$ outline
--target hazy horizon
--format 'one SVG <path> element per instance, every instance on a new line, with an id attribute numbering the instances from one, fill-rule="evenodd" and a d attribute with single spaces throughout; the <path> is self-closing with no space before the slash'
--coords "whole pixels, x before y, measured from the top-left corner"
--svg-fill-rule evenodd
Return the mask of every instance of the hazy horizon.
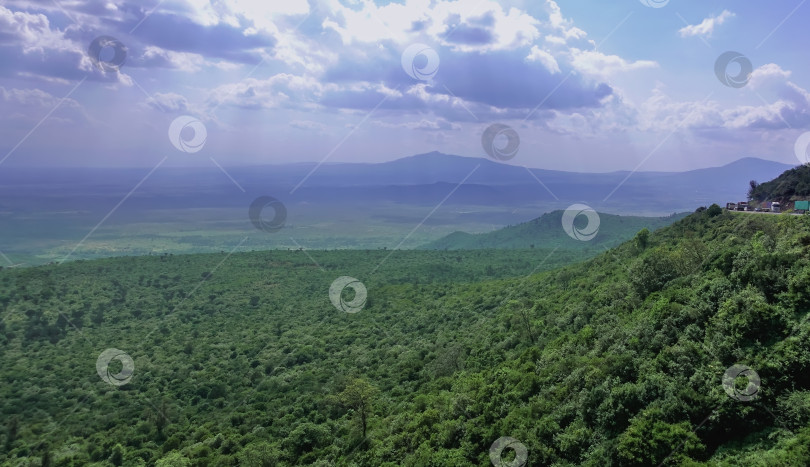
<path id="1" fill-rule="evenodd" d="M 475 156 L 441 153 L 437 151 L 431 151 L 426 153 L 407 155 L 390 159 L 374 161 L 327 161 L 322 163 L 316 160 L 308 160 L 289 162 L 276 162 L 236 164 L 230 167 L 238 169 L 299 165 L 303 166 L 314 165 L 328 166 L 357 164 L 368 165 L 383 164 L 400 161 L 415 157 L 432 155 L 456 157 L 492 161 L 484 156 Z M 106 165 L 96 164 L 91 167 L 79 165 L 54 165 L 42 166 L 16 165 L 8 163 L 3 165 L 8 169 L 55 170 L 84 170 L 88 169 L 109 170 L 142 170 L 149 167 L 139 165 Z M 800 165 L 755 156 L 747 156 L 714 165 L 698 166 L 681 170 L 657 170 L 641 168 L 635 173 L 680 173 L 698 170 L 721 168 L 748 160 L 753 160 L 793 167 Z M 589 174 L 606 174 L 632 172 L 632 169 L 621 169 L 600 171 L 578 170 L 550 169 L 542 167 L 509 164 L 509 160 L 502 163 L 516 167 L 522 167 L 534 170 L 541 170 Z M 212 165 L 210 160 L 202 161 L 198 164 L 190 165 L 186 163 L 168 160 L 160 166 L 165 169 L 173 168 L 188 169 L 209 169 L 213 167 L 217 171 L 216 165 Z"/>

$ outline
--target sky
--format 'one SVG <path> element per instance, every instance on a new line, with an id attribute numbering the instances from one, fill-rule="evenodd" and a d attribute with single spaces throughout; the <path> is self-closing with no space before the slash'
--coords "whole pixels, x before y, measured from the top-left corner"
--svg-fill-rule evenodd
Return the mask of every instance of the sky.
<path id="1" fill-rule="evenodd" d="M 5 167 L 153 167 L 165 159 L 168 166 L 230 166 L 308 162 L 381 162 L 433 151 L 472 157 L 495 157 L 504 163 L 546 169 L 591 172 L 622 170 L 685 170 L 723 165 L 748 156 L 795 164 L 805 161 L 810 119 L 810 58 L 803 46 L 810 43 L 810 1 L 782 0 L 773 2 L 670 0 L 519 0 L 509 1 L 471 0 L 273 0 L 0 0 L 0 171 Z"/>

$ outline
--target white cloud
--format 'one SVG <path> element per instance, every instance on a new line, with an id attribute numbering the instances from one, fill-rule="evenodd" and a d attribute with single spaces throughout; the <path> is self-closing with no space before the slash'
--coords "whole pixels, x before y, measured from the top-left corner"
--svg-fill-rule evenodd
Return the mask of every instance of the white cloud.
<path id="1" fill-rule="evenodd" d="M 44 108 L 50 108 L 54 107 L 62 100 L 40 89 L 7 89 L 0 85 L 0 99 L 5 102 Z M 72 99 L 65 99 L 62 105 L 69 106 L 78 106 L 78 103 Z"/>
<path id="2" fill-rule="evenodd" d="M 388 128 L 402 128 L 410 130 L 418 130 L 431 132 L 450 131 L 459 131 L 463 128 L 460 124 L 446 120 L 446 119 L 440 117 L 434 120 L 423 119 L 419 121 L 399 123 L 392 123 L 380 121 L 373 122 L 378 126 Z"/>
<path id="3" fill-rule="evenodd" d="M 0 31 L 4 31 L 0 39 L 0 44 L 14 51 L 15 55 L 7 59 L 15 66 L 8 70 L 20 77 L 30 77 L 52 82 L 59 82 L 69 78 L 79 79 L 83 76 L 103 81 L 114 81 L 128 86 L 132 85 L 131 78 L 123 73 L 102 73 L 86 54 L 86 44 L 80 44 L 68 37 L 69 27 L 64 30 L 52 27 L 49 18 L 43 14 L 20 11 L 13 11 L 0 5 Z"/>
<path id="4" fill-rule="evenodd" d="M 377 108 L 368 126 L 393 133 L 420 129 L 419 139 L 447 137 L 448 143 L 460 144 L 454 133 L 476 121 L 522 121 L 536 103 L 545 102 L 527 125 L 557 134 L 592 137 L 605 142 L 623 132 L 628 139 L 659 138 L 659 133 L 682 129 L 685 136 L 715 132 L 730 136 L 784 133 L 785 127 L 810 128 L 810 92 L 790 81 L 791 73 L 773 63 L 756 68 L 748 85 L 728 100 L 698 101 L 699 95 L 682 98 L 683 88 L 668 94 L 663 87 L 651 91 L 653 73 L 637 73 L 658 67 L 658 62 L 624 54 L 644 50 L 625 44 L 614 55 L 598 51 L 586 33 L 565 15 L 566 3 L 547 0 L 532 10 L 536 16 L 493 0 L 321 0 L 313 1 L 179 0 L 164 3 L 149 20 L 178 25 L 177 31 L 145 26 L 134 36 L 126 35 L 159 1 L 60 0 L 67 14 L 50 0 L 0 0 L 0 43 L 12 53 L 0 75 L 36 82 L 54 95 L 38 90 L 0 89 L 0 101 L 11 114 L 40 119 L 75 84 L 87 74 L 90 79 L 131 83 L 124 73 L 102 75 L 85 55 L 90 38 L 105 33 L 124 39 L 131 48 L 124 70 L 136 69 L 142 86 L 155 95 L 146 102 L 141 92 L 115 94 L 120 100 L 132 97 L 143 115 L 155 115 L 155 109 L 216 120 L 225 129 L 229 124 L 213 116 L 210 109 L 220 105 L 260 111 L 239 113 L 239 121 L 300 138 L 307 133 L 331 134 L 347 115 L 366 115 L 371 108 Z M 403 49 L 418 41 L 438 50 L 442 63 L 436 82 L 430 85 L 407 78 L 398 62 Z M 708 37 L 735 14 L 726 11 L 679 30 L 681 37 Z M 69 99 L 54 117 L 76 119 L 69 113 L 75 102 Z M 689 75 L 662 73 L 655 76 L 664 81 Z M 192 38 L 183 34 L 182 26 L 200 35 Z M 294 27 L 309 13 L 313 16 L 298 29 Z M 559 73 L 576 72 L 563 83 Z M 201 73 L 216 68 L 235 73 Z M 104 112 L 104 106 L 93 107 L 92 116 Z M 160 68 L 153 74 L 139 67 Z M 554 88 L 554 99 L 542 100 Z M 220 112 L 223 119 L 235 112 Z"/>
<path id="5" fill-rule="evenodd" d="M 278 32 L 277 22 L 281 16 L 290 16 L 305 15 L 311 13 L 307 0 L 287 0 L 281 1 L 275 0 L 271 1 L 265 0 L 230 0 L 226 2 L 217 2 L 209 0 L 186 0 L 194 12 L 193 17 L 198 24 L 210 26 L 222 23 L 235 27 L 252 23 L 252 27 L 245 28 L 245 35 L 255 34 L 258 29 L 274 34 Z"/>
<path id="6" fill-rule="evenodd" d="M 190 108 L 189 102 L 184 96 L 174 93 L 155 93 L 148 99 L 146 103 L 149 107 L 162 111 L 174 113 L 188 113 Z"/>
<path id="7" fill-rule="evenodd" d="M 557 61 L 552 54 L 546 51 L 541 49 L 537 45 L 533 46 L 529 55 L 527 58 L 528 61 L 535 61 L 539 62 L 547 69 L 553 74 L 560 73 L 560 69 L 559 65 Z"/>
<path id="8" fill-rule="evenodd" d="M 76 51 L 76 47 L 68 40 L 64 36 L 62 31 L 51 29 L 49 19 L 43 14 L 35 14 L 19 11 L 12 11 L 0 5 L 0 30 L 4 31 L 4 36 L 12 36 L 14 43 L 19 45 L 24 53 L 28 54 L 36 52 L 43 53 L 47 50 L 66 51 Z"/>
<path id="9" fill-rule="evenodd" d="M 751 74 L 748 85 L 754 88 L 759 88 L 773 82 L 785 82 L 791 75 L 790 71 L 783 70 L 782 68 L 775 64 L 771 63 L 762 66 L 754 70 Z"/>
<path id="10" fill-rule="evenodd" d="M 643 69 L 658 68 L 658 63 L 654 61 L 642 60 L 633 62 L 626 60 L 619 56 L 615 55 L 609 55 L 593 50 L 580 50 L 576 48 L 571 49 L 573 67 L 584 74 L 602 79 L 606 79 L 616 74 L 628 72 Z"/>
<path id="11" fill-rule="evenodd" d="M 789 81 L 790 72 L 783 70 L 778 65 L 770 64 L 756 69 L 752 75 L 752 80 L 744 90 L 749 90 L 752 99 L 763 104 L 759 105 L 744 104 L 728 107 L 716 101 L 676 101 L 669 96 L 659 87 L 654 90 L 652 96 L 639 107 L 640 116 L 639 129 L 643 131 L 670 131 L 680 127 L 698 129 L 753 130 L 775 130 L 797 128 L 810 128 L 810 92 Z M 776 95 L 775 101 L 769 102 L 765 100 L 766 95 Z"/>
<path id="12" fill-rule="evenodd" d="M 214 62 L 206 59 L 203 55 L 195 53 L 179 52 L 173 51 L 150 45 L 145 47 L 141 56 L 135 57 L 128 62 L 135 66 L 143 66 L 168 68 L 188 72 L 198 72 L 207 67 L 215 68 L 223 70 L 233 70 L 238 68 L 239 66 L 231 62 L 223 61 Z"/>
<path id="13" fill-rule="evenodd" d="M 414 32 L 422 32 L 430 41 L 449 47 L 455 51 L 478 51 L 509 50 L 531 44 L 541 36 L 538 27 L 541 23 L 530 15 L 516 8 L 506 9 L 497 2 L 488 0 L 481 1 L 475 0 L 406 0 L 402 3 L 390 3 L 381 7 L 371 2 L 361 2 L 362 8 L 344 6 L 339 0 L 328 0 L 327 4 L 331 13 L 322 23 L 323 28 L 335 31 L 340 37 L 344 45 L 359 43 L 367 44 L 390 40 L 398 44 L 409 44 L 413 39 Z"/>
<path id="14" fill-rule="evenodd" d="M 230 0 L 227 4 L 231 11 L 251 17 L 273 18 L 278 16 L 291 15 L 304 15 L 310 13 L 310 8 L 307 0 L 293 0 L 277 1 L 255 0 Z"/>
<path id="15" fill-rule="evenodd" d="M 330 89 L 334 86 L 323 85 L 313 77 L 293 75 L 285 73 L 281 73 L 264 80 L 249 78 L 237 83 L 222 85 L 217 87 L 210 92 L 209 103 L 214 106 L 227 105 L 245 108 L 258 109 L 289 107 L 313 108 L 326 89 Z"/>
<path id="16" fill-rule="evenodd" d="M 58 107 L 58 115 L 50 117 L 61 122 L 78 122 L 87 123 L 89 119 L 81 105 L 75 100 L 71 98 L 62 99 L 42 90 L 34 88 L 28 89 L 6 88 L 0 85 L 0 101 L 4 110 L 2 118 L 7 119 L 11 118 L 30 122 L 39 121 L 42 114 Z"/>
<path id="17" fill-rule="evenodd" d="M 492 0 L 411 0 L 379 6 L 369 1 L 356 2 L 350 9 L 337 0 L 326 0 L 313 22 L 320 22 L 328 36 L 310 37 L 302 33 L 284 32 L 270 57 L 288 64 L 286 72 L 264 80 L 251 79 L 218 87 L 211 92 L 210 103 L 257 109 L 280 108 L 356 111 L 368 110 L 383 102 L 379 112 L 395 110 L 400 114 L 430 114 L 435 117 L 455 122 L 487 118 L 527 117 L 527 100 L 538 102 L 559 83 L 550 76 L 573 67 L 586 76 L 572 79 L 553 104 L 561 108 L 582 108 L 602 106 L 601 98 L 611 95 L 611 88 L 599 80 L 622 73 L 657 66 L 656 62 L 627 60 L 617 55 L 607 55 L 593 51 L 584 31 L 575 27 L 572 21 L 563 17 L 557 4 L 548 0 L 549 18 L 537 19 L 516 8 L 507 9 Z M 417 40 L 434 46 L 442 52 L 455 51 L 443 64 L 442 73 L 450 93 L 429 89 L 422 83 L 408 83 L 399 65 L 400 51 Z M 541 77 L 536 80 L 513 79 L 508 89 L 499 90 L 496 82 L 475 77 L 453 83 L 454 71 L 477 60 L 485 66 L 495 66 L 507 73 L 512 69 L 539 72 Z M 562 39 L 562 44 L 539 43 L 546 32 Z M 545 113 L 537 112 L 535 118 L 544 118 Z M 475 87 L 476 82 L 494 84 Z M 571 47 L 576 43 L 585 51 Z M 476 42 L 481 37 L 489 42 Z"/>
<path id="18" fill-rule="evenodd" d="M 669 132 L 681 128 L 697 127 L 708 128 L 714 128 L 723 127 L 725 122 L 721 112 L 721 108 L 717 102 L 711 101 L 677 101 L 667 94 L 662 86 L 658 86 L 652 92 L 652 96 L 639 106 L 639 119 L 637 129 L 643 132 Z"/>
<path id="19" fill-rule="evenodd" d="M 325 131 L 327 127 L 322 123 L 309 120 L 293 120 L 289 122 L 290 126 L 295 128 L 309 132 L 316 131 L 320 132 Z"/>
<path id="20" fill-rule="evenodd" d="M 603 137 L 610 133 L 625 133 L 636 128 L 638 121 L 638 111 L 633 106 L 627 105 L 621 97 L 617 96 L 608 97 L 601 108 L 585 109 L 569 112 L 554 111 L 553 116 L 545 124 L 546 128 L 555 133 L 578 138 L 585 136 L 590 137 Z"/>
<path id="21" fill-rule="evenodd" d="M 173 68 L 188 72 L 195 72 L 200 71 L 205 63 L 205 60 L 202 55 L 191 53 L 176 52 L 163 49 L 153 46 L 147 46 L 144 51 L 141 60 L 147 64 L 154 66 L 163 66 L 169 68 Z"/>
<path id="22" fill-rule="evenodd" d="M 546 0 L 546 5 L 549 12 L 549 23 L 553 29 L 562 35 L 562 37 L 551 36 L 546 38 L 550 42 L 564 43 L 571 39 L 582 39 L 587 35 L 584 31 L 574 26 L 572 21 L 563 17 L 560 7 L 554 0 Z"/>
<path id="23" fill-rule="evenodd" d="M 565 135 L 606 137 L 610 132 L 632 132 L 636 134 L 661 134 L 679 131 L 716 137 L 721 134 L 729 140 L 742 139 L 744 135 L 766 134 L 781 130 L 810 128 L 810 92 L 788 80 L 791 73 L 774 64 L 768 64 L 754 70 L 751 82 L 740 91 L 751 103 L 731 105 L 715 100 L 679 100 L 668 94 L 665 85 L 658 83 L 648 98 L 638 105 L 627 100 L 619 93 L 608 98 L 601 107 L 567 112 L 555 111 L 553 117 L 545 123 L 549 130 Z"/>
<path id="24" fill-rule="evenodd" d="M 721 25 L 728 19 L 735 16 L 735 14 L 725 9 L 719 16 L 712 16 L 703 20 L 700 24 L 686 26 L 678 31 L 679 35 L 682 37 L 692 37 L 697 36 L 710 37 L 717 26 Z"/>

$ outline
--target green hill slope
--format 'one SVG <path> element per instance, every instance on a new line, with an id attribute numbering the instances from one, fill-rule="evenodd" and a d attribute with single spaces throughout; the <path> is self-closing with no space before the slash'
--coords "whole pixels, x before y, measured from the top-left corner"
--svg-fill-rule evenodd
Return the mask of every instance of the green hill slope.
<path id="1" fill-rule="evenodd" d="M 441 250 L 478 249 L 494 248 L 499 249 L 532 248 L 536 247 L 602 251 L 606 248 L 610 248 L 630 239 L 640 230 L 645 228 L 652 231 L 670 224 L 688 215 L 684 213 L 659 218 L 600 214 L 599 232 L 592 240 L 585 242 L 572 238 L 561 228 L 564 211 L 553 211 L 529 222 L 504 228 L 491 232 L 479 234 L 471 234 L 463 232 L 456 232 L 421 247 L 421 249 Z M 575 221 L 575 227 L 584 228 L 588 220 L 583 216 L 579 216 Z"/>
<path id="2" fill-rule="evenodd" d="M 491 465 L 490 454 L 501 437 L 512 437 L 525 448 L 527 465 L 806 465 L 810 459 L 810 219 L 797 216 L 737 216 L 714 209 L 694 214 L 644 238 L 639 237 L 586 262 L 536 274 L 473 282 L 459 282 L 465 260 L 477 265 L 471 271 L 499 270 L 501 251 L 464 252 L 460 268 L 445 271 L 452 280 L 443 280 L 442 265 L 457 255 L 440 252 L 333 252 L 277 252 L 108 259 L 0 272 L 0 358 L 1 464 L 8 465 L 313 465 L 426 466 Z M 369 291 L 365 307 L 357 313 L 338 312 L 327 294 L 337 276 L 359 277 Z M 132 358 L 125 358 L 97 368 L 99 356 L 112 347 Z M 723 386 L 723 376 L 734 364 L 751 367 L 743 376 Z M 525 256 L 532 270 L 547 259 Z M 440 269 L 431 281 L 425 265 Z"/>
<path id="3" fill-rule="evenodd" d="M 759 202 L 768 201 L 778 201 L 787 206 L 791 202 L 797 199 L 805 200 L 810 198 L 810 165 L 805 164 L 789 170 L 785 172 L 775 179 L 758 185 L 750 193 L 751 199 Z"/>

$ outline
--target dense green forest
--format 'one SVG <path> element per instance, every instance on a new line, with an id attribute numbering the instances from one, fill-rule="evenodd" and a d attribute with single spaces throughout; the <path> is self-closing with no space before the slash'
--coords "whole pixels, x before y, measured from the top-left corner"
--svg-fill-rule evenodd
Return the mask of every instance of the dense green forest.
<path id="1" fill-rule="evenodd" d="M 424 249 L 453 250 L 498 248 L 503 249 L 544 247 L 549 248 L 556 247 L 577 250 L 588 249 L 601 252 L 606 248 L 613 247 L 633 237 L 635 233 L 645 228 L 652 231 L 670 224 L 684 217 L 688 213 L 674 214 L 661 218 L 633 216 L 623 216 L 599 213 L 599 233 L 590 241 L 584 242 L 571 237 L 560 227 L 564 211 L 559 210 L 551 212 L 531 221 L 481 234 L 471 234 L 464 232 L 456 232 L 423 246 Z M 587 224 L 585 216 L 578 216 L 576 220 L 578 228 L 584 228 Z"/>
<path id="2" fill-rule="evenodd" d="M 785 172 L 775 179 L 770 181 L 752 186 L 749 192 L 749 199 L 761 202 L 766 201 L 778 201 L 782 203 L 787 203 L 798 198 L 802 199 L 806 199 L 810 198 L 810 165 L 803 164 Z"/>
<path id="3" fill-rule="evenodd" d="M 0 357 L 2 361 L 0 461 L 4 465 L 240 465 L 249 466 L 302 465 L 445 466 L 492 465 L 491 451 L 510 443 L 502 459 L 536 465 L 806 465 L 810 460 L 810 333 L 806 321 L 810 299 L 810 218 L 803 216 L 764 216 L 725 212 L 713 205 L 653 233 L 643 229 L 631 240 L 584 262 L 562 250 L 390 251 L 283 251 L 106 259 L 0 271 Z M 357 313 L 343 313 L 330 303 L 330 284 L 345 275 L 363 282 L 368 296 Z M 348 287 L 338 299 L 354 304 L 361 293 Z M 120 357 L 101 365 L 104 354 Z"/>

